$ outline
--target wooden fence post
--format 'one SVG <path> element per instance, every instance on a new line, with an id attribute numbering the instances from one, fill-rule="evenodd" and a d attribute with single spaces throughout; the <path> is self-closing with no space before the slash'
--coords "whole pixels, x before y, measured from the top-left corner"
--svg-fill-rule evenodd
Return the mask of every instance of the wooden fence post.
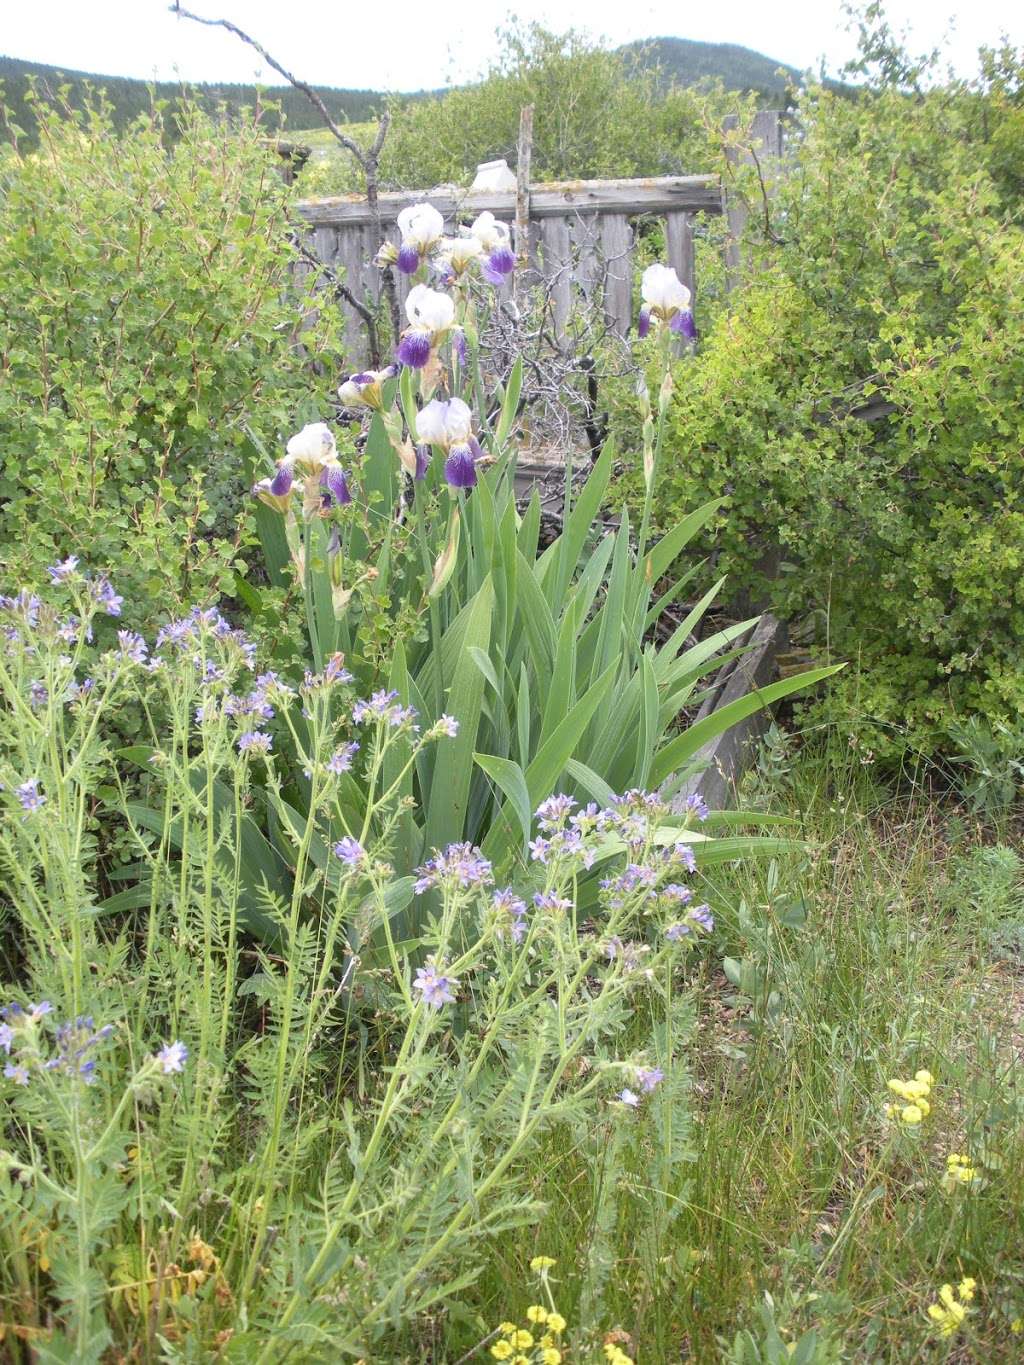
<path id="1" fill-rule="evenodd" d="M 752 165 L 780 159 L 782 154 L 782 126 L 778 111 L 760 110 L 755 115 L 750 128 L 750 146 L 744 149 L 726 148 L 727 160 L 734 165 Z M 741 196 L 729 190 L 723 181 L 723 211 L 726 217 L 728 232 L 725 253 L 727 272 L 727 288 L 731 291 L 737 287 L 742 277 L 742 238 L 749 214 L 748 206 Z M 727 132 L 737 128 L 739 121 L 737 115 L 728 115 L 723 122 L 723 131 Z"/>
<path id="2" fill-rule="evenodd" d="M 532 133 L 534 106 L 529 104 L 521 109 L 517 154 L 515 215 L 514 228 L 514 249 L 517 260 L 517 269 L 513 284 L 514 297 L 518 299 L 522 292 L 529 255 L 530 203 L 530 184 L 532 149 Z"/>

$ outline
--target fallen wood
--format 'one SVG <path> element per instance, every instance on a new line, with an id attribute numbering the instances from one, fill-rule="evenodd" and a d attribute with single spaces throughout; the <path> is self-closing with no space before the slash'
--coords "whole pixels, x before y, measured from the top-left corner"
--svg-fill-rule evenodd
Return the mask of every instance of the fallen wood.
<path id="1" fill-rule="evenodd" d="M 699 794 L 711 809 L 725 809 L 735 804 L 739 783 L 751 761 L 757 744 L 772 722 L 772 709 L 763 707 L 708 743 L 694 758 L 698 769 L 686 782 L 672 802 L 680 810 L 689 796 Z M 773 680 L 778 652 L 785 646 L 786 625 L 770 613 L 766 613 L 752 630 L 747 641 L 747 652 L 723 666 L 696 718 L 700 720 L 717 710 L 765 686 Z"/>

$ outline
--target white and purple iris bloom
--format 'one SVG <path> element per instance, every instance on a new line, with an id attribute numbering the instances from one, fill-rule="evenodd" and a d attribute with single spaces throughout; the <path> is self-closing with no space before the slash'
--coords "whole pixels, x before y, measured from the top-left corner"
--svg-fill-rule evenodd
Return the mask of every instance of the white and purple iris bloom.
<path id="1" fill-rule="evenodd" d="M 696 339 L 696 331 L 692 312 L 690 307 L 691 297 L 690 290 L 679 280 L 675 269 L 659 264 L 653 264 L 644 271 L 641 283 L 642 307 L 639 315 L 637 331 L 640 338 L 646 337 L 653 322 L 666 326 L 672 331 L 690 340 Z"/>
<path id="2" fill-rule="evenodd" d="M 275 476 L 258 481 L 253 487 L 253 493 L 269 506 L 282 513 L 288 512 L 297 469 L 316 480 L 320 487 L 320 504 L 323 510 L 353 502 L 345 474 L 337 459 L 337 448 L 334 434 L 325 423 L 308 424 L 288 441 L 285 456 L 278 464 Z"/>
<path id="3" fill-rule="evenodd" d="M 485 211 L 474 221 L 469 230 L 470 236 L 478 241 L 485 259 L 482 266 L 483 277 L 491 284 L 502 285 L 515 269 L 515 256 L 511 247 L 510 231 L 507 225 L 496 219 L 491 211 Z"/>
<path id="4" fill-rule="evenodd" d="M 402 239 L 396 260 L 397 268 L 407 275 L 414 275 L 421 264 L 443 238 L 444 226 L 442 215 L 430 203 L 422 202 L 406 208 L 398 215 L 397 224 Z"/>
<path id="5" fill-rule="evenodd" d="M 458 488 L 473 488 L 477 482 L 476 463 L 483 453 L 479 444 L 472 432 L 472 414 L 467 404 L 458 397 L 447 400 L 434 399 L 416 415 L 417 440 L 424 445 L 428 444 L 440 447 L 446 454 L 444 476 L 450 486 Z"/>
<path id="6" fill-rule="evenodd" d="M 425 367 L 432 355 L 453 327 L 455 319 L 455 304 L 452 298 L 419 283 L 411 289 L 406 301 L 406 311 L 410 324 L 396 349 L 396 357 L 403 365 L 418 369 Z"/>
<path id="7" fill-rule="evenodd" d="M 378 371 L 370 370 L 353 375 L 338 388 L 338 397 L 347 406 L 362 406 L 378 411 L 382 405 L 382 391 L 384 383 L 395 375 L 396 370 L 393 365 Z"/>

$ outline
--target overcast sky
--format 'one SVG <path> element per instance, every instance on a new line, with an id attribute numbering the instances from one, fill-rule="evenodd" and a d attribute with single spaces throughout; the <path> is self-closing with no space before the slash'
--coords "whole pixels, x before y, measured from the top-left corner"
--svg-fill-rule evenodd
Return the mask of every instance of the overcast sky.
<path id="1" fill-rule="evenodd" d="M 189 0 L 187 7 L 205 16 L 230 18 L 246 29 L 293 72 L 317 83 L 353 88 L 410 90 L 472 79 L 486 67 L 497 48 L 496 30 L 509 12 L 559 30 L 574 26 L 615 43 L 663 35 L 741 44 L 803 69 L 817 70 L 823 58 L 833 73 L 853 54 L 854 42 L 846 29 L 840 0 L 731 0 L 717 5 L 674 0 L 520 0 L 515 6 L 406 0 L 369 4 L 362 0 Z M 222 31 L 206 29 L 170 14 L 167 0 L 0 0 L 0 54 L 110 75 L 231 81 L 272 80 L 256 54 Z M 1003 34 L 1024 45 L 1023 0 L 891 0 L 888 10 L 893 26 L 908 29 L 913 52 L 922 52 L 946 40 L 949 61 L 963 74 L 973 73 L 978 45 L 996 43 Z"/>

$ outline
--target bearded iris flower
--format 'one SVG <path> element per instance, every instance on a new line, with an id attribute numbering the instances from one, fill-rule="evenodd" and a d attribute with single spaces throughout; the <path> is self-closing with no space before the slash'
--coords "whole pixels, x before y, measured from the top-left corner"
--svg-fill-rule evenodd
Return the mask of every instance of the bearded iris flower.
<path id="1" fill-rule="evenodd" d="M 378 411 L 382 405 L 382 390 L 384 383 L 396 373 L 394 365 L 378 371 L 370 370 L 353 375 L 338 388 L 339 399 L 348 406 L 364 406 Z"/>
<path id="2" fill-rule="evenodd" d="M 340 465 L 331 465 L 324 468 L 320 477 L 320 482 L 322 489 L 322 505 L 325 510 L 335 506 L 339 506 L 351 503 L 353 499 L 347 481 L 344 471 Z"/>
<path id="3" fill-rule="evenodd" d="M 412 368 L 423 368 L 452 328 L 455 318 L 455 302 L 448 296 L 419 283 L 412 288 L 406 301 L 406 311 L 410 324 L 397 347 L 396 356 L 401 363 Z"/>
<path id="4" fill-rule="evenodd" d="M 404 274 L 411 275 L 416 273 L 421 263 L 433 250 L 444 236 L 444 221 L 438 210 L 428 203 L 422 202 L 406 208 L 398 215 L 397 224 L 402 239 L 395 263 Z"/>
<path id="5" fill-rule="evenodd" d="M 490 283 L 497 285 L 503 284 L 515 268 L 515 256 L 511 248 L 511 240 L 508 226 L 496 219 L 489 210 L 478 216 L 470 228 L 470 235 L 478 241 L 486 258 L 482 271 L 483 277 Z"/>
<path id="6" fill-rule="evenodd" d="M 432 400 L 416 415 L 417 440 L 437 446 L 446 452 L 444 471 L 446 480 L 451 487 L 470 488 L 477 483 L 476 462 L 484 454 L 472 432 L 472 414 L 467 404 L 458 397 L 447 400 Z"/>
<path id="7" fill-rule="evenodd" d="M 644 271 L 641 283 L 643 305 L 638 318 L 638 336 L 642 338 L 647 335 L 653 322 L 667 327 L 672 331 L 690 340 L 696 338 L 696 331 L 690 306 L 691 298 L 690 290 L 679 280 L 675 269 L 659 264 L 653 264 Z"/>

